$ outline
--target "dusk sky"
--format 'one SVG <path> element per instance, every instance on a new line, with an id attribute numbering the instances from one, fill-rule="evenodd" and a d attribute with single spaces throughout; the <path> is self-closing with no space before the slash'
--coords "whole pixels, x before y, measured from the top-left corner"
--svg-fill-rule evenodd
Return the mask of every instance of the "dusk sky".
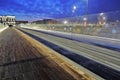
<path id="1" fill-rule="evenodd" d="M 0 0 L 0 15 L 14 15 L 18 18 L 16 19 L 22 19 L 20 20 L 24 19 L 28 20 L 31 19 L 35 19 L 52 18 L 62 18 L 76 16 L 84 15 L 86 11 L 86 0 Z M 120 0 L 88 0 L 89 2 L 89 8 L 88 10 L 89 14 L 92 14 L 104 12 L 116 11 L 120 10 Z M 76 9 L 74 13 L 72 13 L 73 6 L 76 6 Z"/>

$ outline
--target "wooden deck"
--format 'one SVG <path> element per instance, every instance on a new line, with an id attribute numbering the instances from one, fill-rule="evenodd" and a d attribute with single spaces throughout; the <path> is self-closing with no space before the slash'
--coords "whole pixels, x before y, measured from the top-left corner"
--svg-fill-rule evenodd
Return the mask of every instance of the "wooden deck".
<path id="1" fill-rule="evenodd" d="M 32 44 L 19 34 L 16 30 L 12 28 L 8 28 L 8 29 L 1 33 L 0 36 L 0 80 L 87 80 L 81 75 L 80 75 L 77 73 L 68 68 L 64 67 L 66 68 L 60 66 L 58 62 L 57 64 L 49 55 L 43 55 L 48 53 L 43 53 L 43 51 L 40 52 L 40 49 L 38 50 L 35 45 Z M 72 71 L 69 71 L 70 70 Z"/>

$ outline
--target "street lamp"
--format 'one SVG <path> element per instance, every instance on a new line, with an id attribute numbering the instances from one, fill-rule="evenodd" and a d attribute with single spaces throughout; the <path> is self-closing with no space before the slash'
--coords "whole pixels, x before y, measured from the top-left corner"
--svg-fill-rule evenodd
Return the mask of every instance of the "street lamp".
<path id="1" fill-rule="evenodd" d="M 85 19 L 86 23 L 86 27 L 87 26 L 88 22 L 87 18 L 88 20 L 88 0 L 86 0 L 86 21 Z"/>
<path id="2" fill-rule="evenodd" d="M 69 22 L 66 20 L 62 23 L 67 24 Z"/>
<path id="3" fill-rule="evenodd" d="M 69 25 L 65 25 L 69 23 L 68 22 L 66 19 L 63 23 L 65 24 L 64 29 L 66 31 L 68 29 L 65 27 Z"/>
<path id="4" fill-rule="evenodd" d="M 100 25 L 104 25 L 106 21 L 106 15 L 105 17 L 104 13 L 100 13 L 99 16 L 98 20 L 99 18 L 99 23 Z"/>
<path id="5" fill-rule="evenodd" d="M 86 16 L 88 16 L 88 0 L 86 0 Z"/>
<path id="6" fill-rule="evenodd" d="M 86 16 L 85 18 L 83 18 L 84 21 L 88 21 L 87 20 Z"/>
<path id="7" fill-rule="evenodd" d="M 75 10 L 78 8 L 74 5 L 73 8 Z"/>
<path id="8" fill-rule="evenodd" d="M 104 14 L 105 13 L 100 13 L 100 16 L 103 16 Z"/>
<path id="9" fill-rule="evenodd" d="M 77 8 L 74 4 L 72 11 L 74 13 Z"/>
<path id="10" fill-rule="evenodd" d="M 74 16 L 74 12 L 75 12 L 77 8 L 75 4 L 72 9 L 73 16 Z M 72 21 L 72 27 L 74 22 L 75 21 Z"/>
<path id="11" fill-rule="evenodd" d="M 83 24 L 86 28 L 87 24 L 87 18 L 85 16 L 83 19 L 84 23 Z"/>

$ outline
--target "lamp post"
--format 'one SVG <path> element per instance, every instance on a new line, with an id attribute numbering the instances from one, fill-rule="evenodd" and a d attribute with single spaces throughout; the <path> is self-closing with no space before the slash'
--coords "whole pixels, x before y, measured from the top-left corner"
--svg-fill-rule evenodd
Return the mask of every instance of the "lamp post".
<path id="1" fill-rule="evenodd" d="M 104 25 L 106 21 L 106 15 L 105 17 L 104 13 L 100 13 L 99 17 L 98 20 L 99 18 L 99 23 L 100 25 Z"/>
<path id="2" fill-rule="evenodd" d="M 74 21 L 74 17 L 71 19 L 73 19 L 71 22 L 71 26 L 72 25 L 70 28 L 71 35 L 72 35 L 72 30 L 74 26 Z M 76 5 L 73 5 L 72 10 L 72 15 L 74 16 L 75 11 L 76 11 L 77 7 Z M 71 38 L 72 38 L 73 37 L 71 37 Z"/>
<path id="3" fill-rule="evenodd" d="M 74 17 L 74 12 L 75 12 L 77 8 L 74 4 L 72 11 Z M 74 20 L 72 23 L 72 26 L 74 26 Z M 73 17 L 73 19 L 74 19 L 74 18 Z"/>
<path id="4" fill-rule="evenodd" d="M 68 21 L 66 20 L 62 23 L 64 23 L 64 30 L 67 31 Z"/>
<path id="5" fill-rule="evenodd" d="M 85 16 L 83 19 L 83 24 L 86 28 L 87 24 L 87 18 Z"/>
<path id="6" fill-rule="evenodd" d="M 86 0 L 86 16 L 88 16 L 88 0 Z"/>
<path id="7" fill-rule="evenodd" d="M 106 22 L 106 17 L 104 15 L 103 19 L 103 23 L 105 26 Z"/>
<path id="8" fill-rule="evenodd" d="M 67 24 L 69 22 L 66 20 L 62 23 Z"/>
<path id="9" fill-rule="evenodd" d="M 88 23 L 88 0 L 86 0 L 86 27 Z"/>
<path id="10" fill-rule="evenodd" d="M 77 8 L 74 4 L 72 11 L 74 13 Z"/>

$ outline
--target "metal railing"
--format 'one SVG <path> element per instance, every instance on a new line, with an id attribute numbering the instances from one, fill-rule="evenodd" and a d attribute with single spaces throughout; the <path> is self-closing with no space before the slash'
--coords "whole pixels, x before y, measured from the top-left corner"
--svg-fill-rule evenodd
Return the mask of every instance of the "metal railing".
<path id="1" fill-rule="evenodd" d="M 63 32 L 67 32 L 71 33 L 82 34 L 94 36 L 106 37 L 111 38 L 115 38 L 120 39 L 120 11 L 114 11 L 116 12 L 100 13 L 96 14 L 92 14 L 88 16 L 88 19 L 85 18 L 85 16 L 79 16 L 66 18 L 56 19 L 57 23 L 58 22 L 60 23 L 49 24 L 51 23 L 47 24 L 31 23 L 26 24 L 22 24 L 22 26 L 28 26 L 32 28 L 40 29 L 51 30 Z"/>

